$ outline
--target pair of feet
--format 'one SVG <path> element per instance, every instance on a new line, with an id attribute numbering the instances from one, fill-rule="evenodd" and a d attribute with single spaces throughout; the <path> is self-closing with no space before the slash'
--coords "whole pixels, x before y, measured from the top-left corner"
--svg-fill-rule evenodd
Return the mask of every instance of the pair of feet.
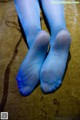
<path id="1" fill-rule="evenodd" d="M 33 90 L 35 89 L 39 82 L 40 80 L 40 85 L 43 92 L 46 93 L 50 93 L 54 91 L 61 85 L 63 76 L 65 71 L 69 51 L 71 40 L 69 32 L 66 30 L 61 30 L 57 35 L 55 39 L 51 44 L 49 52 L 48 50 L 48 46 L 50 41 L 50 35 L 46 32 L 42 30 L 42 31 L 39 32 L 33 44 L 30 48 L 28 52 L 21 65 L 16 78 L 18 85 L 19 90 L 22 95 L 25 96 L 26 96 L 32 93 Z M 48 55 L 47 52 L 48 51 Z"/>

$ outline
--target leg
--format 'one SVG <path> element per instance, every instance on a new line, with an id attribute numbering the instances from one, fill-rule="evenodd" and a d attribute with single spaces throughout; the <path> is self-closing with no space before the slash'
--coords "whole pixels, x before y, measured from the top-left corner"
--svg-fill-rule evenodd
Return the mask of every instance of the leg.
<path id="1" fill-rule="evenodd" d="M 35 39 L 35 38 L 39 31 L 41 31 L 40 20 L 40 12 L 38 0 L 23 0 L 25 1 L 19 0 L 14 0 L 15 6 L 20 20 L 25 34 L 26 36 L 29 47 L 31 47 L 31 46 L 33 43 Z"/>
<path id="2" fill-rule="evenodd" d="M 45 58 L 47 52 L 47 48 L 49 41 L 49 34 L 46 32 L 41 30 L 40 23 L 40 12 L 39 7 L 38 0 L 14 0 L 14 1 L 18 15 L 20 20 L 26 36 L 29 47 L 29 49 L 28 53 L 22 63 L 19 70 L 16 78 L 18 83 L 18 87 L 21 94 L 25 96 L 30 94 L 34 89 L 37 85 L 39 81 L 39 76 L 40 68 Z"/>
<path id="3" fill-rule="evenodd" d="M 53 4 L 53 2 L 63 1 L 61 0 L 40 0 L 42 5 L 43 11 L 46 17 L 46 18 L 48 21 L 50 27 L 51 35 L 51 41 L 49 41 L 53 43 L 53 40 L 55 40 L 55 38 L 58 32 L 64 29 L 66 29 L 66 25 L 64 15 L 64 5 L 62 4 Z"/>
<path id="4" fill-rule="evenodd" d="M 70 35 L 68 31 L 67 32 L 66 27 L 64 15 L 64 5 L 62 4 L 53 4 L 53 2 L 59 2 L 63 0 L 40 0 L 43 8 L 43 10 L 48 21 L 50 27 L 51 35 L 50 45 L 51 45 L 49 53 L 42 67 L 40 76 L 41 82 L 41 86 L 42 90 L 46 93 L 48 92 L 52 92 L 54 91 L 61 85 L 62 81 L 62 80 L 66 66 L 68 55 L 70 45 L 71 41 Z"/>

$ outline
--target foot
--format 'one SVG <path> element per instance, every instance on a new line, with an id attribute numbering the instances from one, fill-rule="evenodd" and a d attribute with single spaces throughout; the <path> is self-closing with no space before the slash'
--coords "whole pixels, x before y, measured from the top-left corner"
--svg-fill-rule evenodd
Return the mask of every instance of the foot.
<path id="1" fill-rule="evenodd" d="M 71 38 L 69 32 L 67 30 L 63 30 L 61 31 L 57 34 L 56 39 L 55 39 L 53 44 L 52 44 L 48 55 L 44 62 L 44 63 L 41 69 L 40 76 L 41 87 L 44 93 L 49 93 L 54 91 L 61 85 L 63 77 L 65 70 L 68 57 L 69 50 L 71 41 Z"/>
<path id="2" fill-rule="evenodd" d="M 48 33 L 44 31 L 40 31 L 37 36 L 33 44 L 29 50 L 28 53 L 22 63 L 19 70 L 16 78 L 18 85 L 19 90 L 22 95 L 25 96 L 29 95 L 35 88 L 38 84 L 39 82 L 39 74 L 41 66 L 44 60 L 46 55 L 49 42 L 50 37 Z"/>

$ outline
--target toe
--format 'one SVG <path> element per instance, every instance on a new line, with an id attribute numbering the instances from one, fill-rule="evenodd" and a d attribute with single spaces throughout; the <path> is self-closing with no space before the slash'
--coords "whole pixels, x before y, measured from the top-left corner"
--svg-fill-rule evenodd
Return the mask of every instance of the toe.
<path id="1" fill-rule="evenodd" d="M 17 81 L 20 82 L 22 81 L 20 76 L 17 75 L 16 78 Z"/>
<path id="2" fill-rule="evenodd" d="M 20 79 L 22 78 L 17 75 L 16 79 L 18 84 L 18 88 L 20 92 L 21 95 L 23 96 L 27 96 L 33 91 L 33 87 L 28 85 L 25 86 L 22 79 Z"/>
<path id="3" fill-rule="evenodd" d="M 59 80 L 57 81 L 52 84 L 50 84 L 46 82 L 42 82 L 41 84 L 41 88 L 44 93 L 51 93 L 57 90 L 61 85 L 62 82 L 63 81 Z"/>
<path id="4" fill-rule="evenodd" d="M 41 88 L 44 93 L 48 93 L 49 91 L 49 84 L 48 83 L 44 83 L 44 81 L 41 85 Z"/>
<path id="5" fill-rule="evenodd" d="M 19 89 L 20 93 L 22 96 L 26 96 L 30 95 L 33 90 L 34 89 L 30 86 L 27 86 Z"/>
<path id="6" fill-rule="evenodd" d="M 16 79 L 18 86 L 19 89 L 23 87 L 24 87 L 23 84 L 23 82 L 20 76 L 19 77 L 17 74 Z"/>

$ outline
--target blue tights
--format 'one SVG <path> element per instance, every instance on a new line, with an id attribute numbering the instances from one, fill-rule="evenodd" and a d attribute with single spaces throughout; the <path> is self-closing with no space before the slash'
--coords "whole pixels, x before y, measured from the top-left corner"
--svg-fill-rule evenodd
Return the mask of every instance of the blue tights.
<path id="1" fill-rule="evenodd" d="M 29 48 L 29 50 L 22 63 L 19 70 L 16 78 L 18 83 L 18 87 L 20 92 L 23 96 L 26 96 L 30 94 L 35 88 L 38 84 L 40 79 L 40 85 L 43 92 L 48 93 L 55 91 L 61 84 L 65 69 L 68 57 L 69 50 L 71 41 L 70 35 L 66 28 L 65 20 L 64 15 L 64 5 L 62 4 L 53 4 L 53 2 L 62 1 L 62 0 L 19 0 L 14 0 L 15 8 L 16 6 L 17 13 L 21 22 L 26 38 Z M 40 2 L 44 13 L 48 22 L 50 29 L 50 35 L 45 31 L 41 29 L 40 20 L 40 11 L 39 2 Z M 48 48 L 48 44 L 50 43 L 50 49 L 47 56 L 46 56 Z"/>

